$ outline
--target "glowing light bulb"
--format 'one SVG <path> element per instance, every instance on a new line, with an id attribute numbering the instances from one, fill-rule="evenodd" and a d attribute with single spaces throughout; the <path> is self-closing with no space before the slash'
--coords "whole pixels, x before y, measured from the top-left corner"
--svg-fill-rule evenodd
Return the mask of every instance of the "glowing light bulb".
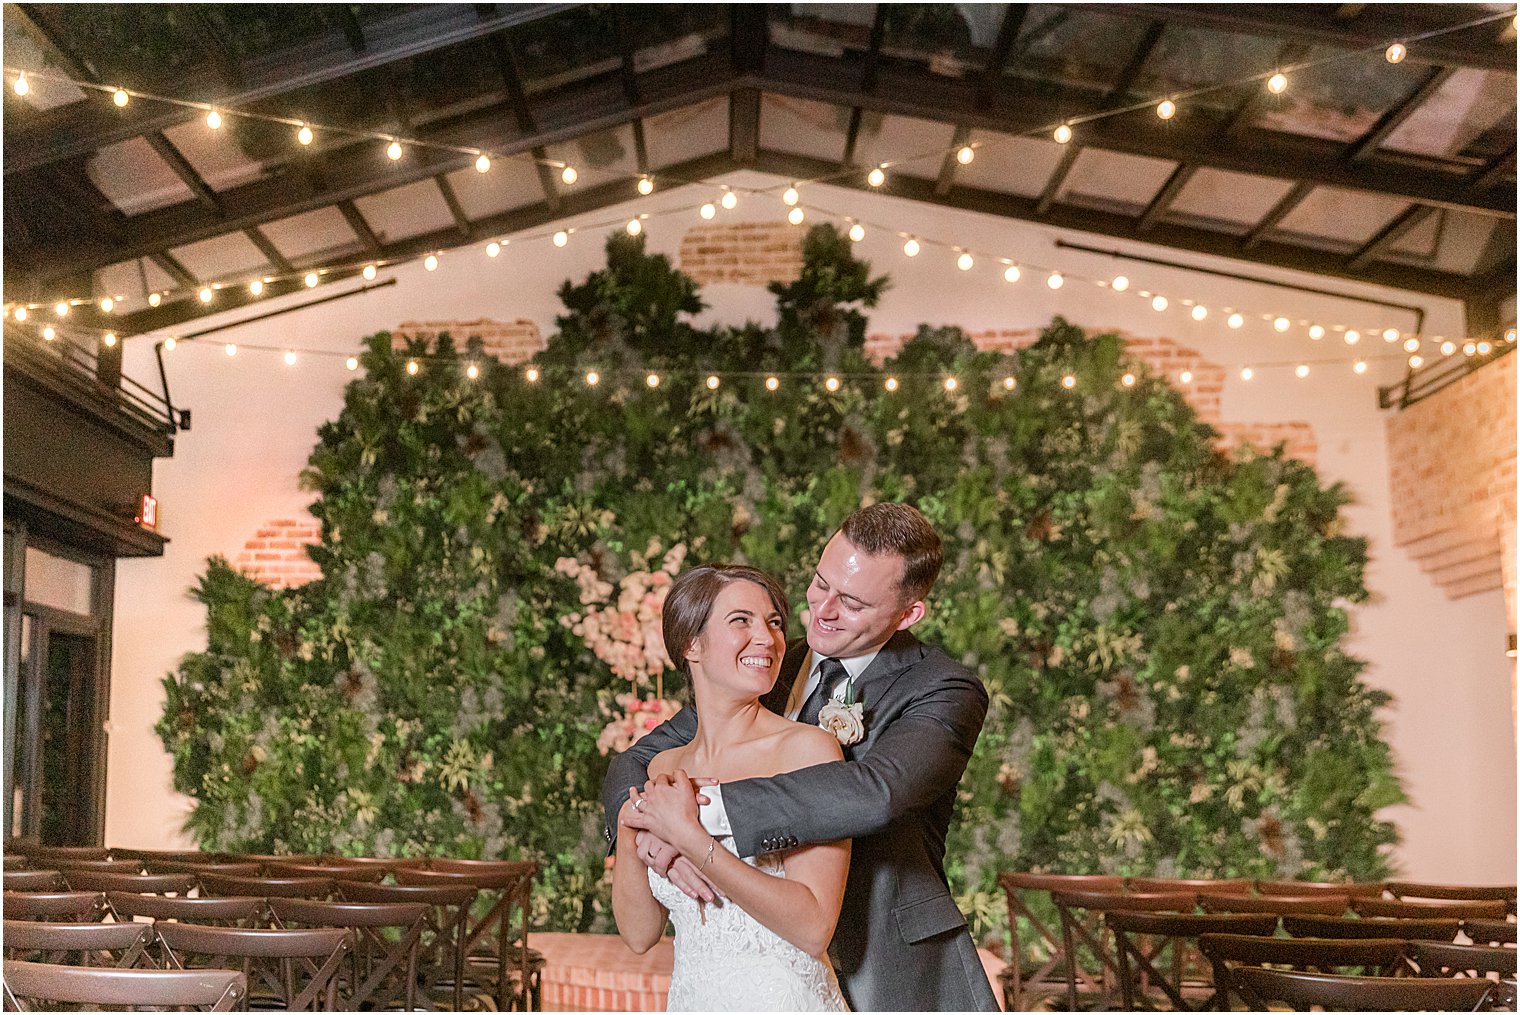
<path id="1" fill-rule="evenodd" d="M 1129 288 L 1130 283 L 1127 277 L 1123 275 L 1119 275 L 1112 279 L 1110 285 L 1114 292 L 1125 292 Z"/>
<path id="2" fill-rule="evenodd" d="M 287 366 L 294 366 L 297 362 L 297 354 L 293 351 L 287 351 L 284 355 L 284 361 Z"/>
<path id="3" fill-rule="evenodd" d="M 1420 347 L 1421 343 L 1418 338 L 1412 337 L 1403 342 L 1403 347 L 1406 352 L 1416 352 Z"/>
<path id="4" fill-rule="evenodd" d="M 715 375 L 709 375 L 706 379 L 705 383 L 707 388 L 710 390 L 716 390 L 721 384 L 720 378 Z"/>
<path id="5" fill-rule="evenodd" d="M 125 90 L 118 87 L 113 94 L 113 102 L 118 107 L 124 107 L 129 104 L 130 98 L 129 93 Z"/>
<path id="6" fill-rule="evenodd" d="M 796 186 L 792 185 L 785 190 L 782 196 L 783 203 L 789 206 L 793 206 L 798 203 L 800 196 Z"/>
<path id="7" fill-rule="evenodd" d="M 849 238 L 854 242 L 859 242 L 863 240 L 865 236 L 865 229 L 859 222 L 852 224 L 848 234 Z"/>
<path id="8" fill-rule="evenodd" d="M 540 371 L 536 368 L 530 367 L 525 370 L 525 380 L 529 383 L 536 383 L 540 378 Z"/>
<path id="9" fill-rule="evenodd" d="M 905 242 L 903 250 L 905 255 L 909 257 L 914 257 L 918 255 L 921 248 L 919 243 L 915 238 L 910 238 Z"/>
<path id="10" fill-rule="evenodd" d="M 1151 302 L 1152 308 L 1158 312 L 1166 310 L 1169 305 L 1169 303 L 1166 297 L 1158 294 L 1154 296 Z"/>
<path id="11" fill-rule="evenodd" d="M 888 377 L 884 382 L 885 389 L 889 392 L 894 392 L 898 390 L 899 386 L 898 380 L 894 377 Z"/>
<path id="12" fill-rule="evenodd" d="M 1401 333 L 1396 328 L 1387 328 L 1382 333 L 1382 337 L 1385 342 L 1392 343 L 1398 340 Z"/>
<path id="13" fill-rule="evenodd" d="M 356 371 L 359 365 L 357 357 L 350 356 L 346 359 L 345 364 L 346 368 L 350 371 Z"/>
<path id="14" fill-rule="evenodd" d="M 1395 42 L 1388 46 L 1385 52 L 1385 57 L 1390 64 L 1397 64 L 1403 61 L 1407 54 L 1407 49 L 1403 43 Z"/>
<path id="15" fill-rule="evenodd" d="M 1477 348 L 1476 343 L 1472 341 L 1468 341 L 1463 344 L 1462 349 L 1465 355 L 1470 357 L 1476 354 Z"/>
<path id="16" fill-rule="evenodd" d="M 1064 278 L 1059 272 L 1053 272 L 1047 277 L 1046 284 L 1052 290 L 1059 290 L 1064 284 Z"/>
<path id="17" fill-rule="evenodd" d="M 476 364 L 472 363 L 466 367 L 466 376 L 471 380 L 476 380 L 479 376 L 479 368 Z"/>
<path id="18" fill-rule="evenodd" d="M 778 378 L 774 376 L 768 376 L 765 381 L 765 386 L 767 390 L 773 392 L 779 389 L 780 382 Z"/>
<path id="19" fill-rule="evenodd" d="M 312 143 L 314 136 L 310 127 L 302 123 L 297 133 L 297 141 L 303 146 L 308 146 Z"/>
<path id="20" fill-rule="evenodd" d="M 25 74 L 19 74 L 12 86 L 14 91 L 18 96 L 24 96 L 28 94 L 30 90 L 29 82 Z"/>
<path id="21" fill-rule="evenodd" d="M 1133 387 L 1137 380 L 1136 375 L 1127 371 L 1120 380 L 1124 387 Z"/>
<path id="22" fill-rule="evenodd" d="M 99 307 L 102 312 L 109 313 L 113 310 L 116 301 L 111 297 L 107 296 L 102 298 L 99 302 Z"/>
<path id="23" fill-rule="evenodd" d="M 397 161 L 401 159 L 403 152 L 402 146 L 397 141 L 392 140 L 387 147 L 386 152 L 387 157 L 392 161 Z"/>
<path id="24" fill-rule="evenodd" d="M 948 392 L 954 392 L 958 387 L 958 381 L 954 376 L 945 378 L 943 383 L 944 389 Z"/>
<path id="25" fill-rule="evenodd" d="M 1194 306 L 1191 311 L 1191 316 L 1194 321 L 1203 321 L 1208 316 L 1208 309 L 1203 305 L 1199 304 Z"/>
<path id="26" fill-rule="evenodd" d="M 975 152 L 972 146 L 965 145 L 958 149 L 956 156 L 957 162 L 962 165 L 968 165 L 974 160 Z"/>
<path id="27" fill-rule="evenodd" d="M 1061 383 L 1063 387 L 1069 390 L 1074 388 L 1076 384 L 1076 379 L 1074 375 L 1068 374 L 1062 377 Z"/>
<path id="28" fill-rule="evenodd" d="M 1242 381 L 1250 381 L 1254 376 L 1254 370 L 1248 366 L 1242 369 L 1240 374 Z"/>
<path id="29" fill-rule="evenodd" d="M 212 109 L 207 114 L 205 120 L 209 129 L 216 130 L 220 128 L 223 123 L 223 119 L 219 111 Z"/>
<path id="30" fill-rule="evenodd" d="M 651 389 L 659 387 L 660 382 L 660 378 L 658 374 L 654 373 L 651 373 L 646 376 L 646 385 Z"/>
<path id="31" fill-rule="evenodd" d="M 1185 369 L 1180 372 L 1179 376 L 1179 380 L 1183 385 L 1191 384 L 1194 376 L 1191 371 Z"/>
<path id="32" fill-rule="evenodd" d="M 224 351 L 228 357 L 234 357 L 237 353 L 237 347 L 235 343 L 227 342 L 224 347 Z"/>
<path id="33" fill-rule="evenodd" d="M 177 340 L 172 336 L 168 336 L 163 343 L 163 348 L 167 351 L 173 351 L 177 346 Z"/>
<path id="34" fill-rule="evenodd" d="M 1361 335 L 1356 329 L 1348 329 L 1344 335 L 1344 342 L 1349 345 L 1354 345 L 1359 342 Z"/>
<path id="35" fill-rule="evenodd" d="M 498 257 L 502 249 L 499 242 L 493 241 L 486 246 L 485 251 L 488 257 L 493 258 Z"/>
<path id="36" fill-rule="evenodd" d="M 17 306 L 13 312 L 15 320 L 19 322 L 24 322 L 30 314 L 26 306 Z"/>
<path id="37" fill-rule="evenodd" d="M 45 341 L 52 342 L 56 337 L 56 331 L 51 325 L 43 327 L 42 332 L 42 336 Z"/>
<path id="38" fill-rule="evenodd" d="M 625 230 L 629 236 L 638 236 L 642 231 L 642 224 L 637 218 L 633 218 L 626 223 Z"/>
<path id="39" fill-rule="evenodd" d="M 1353 365 L 1353 371 L 1357 374 L 1364 374 L 1367 369 L 1367 363 L 1362 360 L 1357 360 Z"/>
<path id="40" fill-rule="evenodd" d="M 1273 94 L 1280 94 L 1285 91 L 1288 83 L 1287 77 L 1282 72 L 1276 72 L 1267 80 L 1267 89 Z"/>
<path id="41" fill-rule="evenodd" d="M 1071 140 L 1073 136 L 1071 127 L 1064 123 L 1055 128 L 1053 134 L 1053 138 L 1057 144 L 1066 144 Z"/>
<path id="42" fill-rule="evenodd" d="M 433 254 L 428 254 L 424 261 L 424 269 L 430 272 L 436 270 L 439 265 L 439 260 L 437 256 Z"/>
<path id="43" fill-rule="evenodd" d="M 1163 99 L 1156 107 L 1156 113 L 1159 118 L 1163 120 L 1170 120 L 1175 116 L 1177 109 L 1175 102 L 1170 99 Z"/>
<path id="44" fill-rule="evenodd" d="M 803 209 L 794 206 L 788 214 L 788 221 L 793 225 L 799 225 L 803 222 L 805 217 Z"/>
<path id="45" fill-rule="evenodd" d="M 59 317 L 65 317 L 69 313 L 70 305 L 67 301 L 59 301 L 55 306 L 55 314 Z"/>
<path id="46" fill-rule="evenodd" d="M 841 385 L 840 379 L 835 376 L 831 376 L 825 379 L 825 385 L 826 390 L 832 393 L 838 391 Z"/>
<path id="47" fill-rule="evenodd" d="M 1516 329 L 1511 328 L 1506 331 L 1504 337 L 1505 341 L 1509 343 L 1514 343 L 1516 340 Z"/>
<path id="48" fill-rule="evenodd" d="M 374 280 L 377 274 L 377 266 L 374 264 L 366 264 L 362 272 L 362 276 L 366 281 L 370 281 Z"/>
<path id="49" fill-rule="evenodd" d="M 305 285 L 309 288 L 313 288 L 319 283 L 319 276 L 317 272 L 313 271 L 306 274 L 304 278 Z"/>
<path id="50" fill-rule="evenodd" d="M 699 208 L 699 213 L 702 218 L 706 220 L 711 220 L 716 215 L 716 207 L 711 203 L 705 203 Z"/>
<path id="51" fill-rule="evenodd" d="M 1325 328 L 1317 324 L 1309 326 L 1308 333 L 1308 337 L 1312 340 L 1317 341 L 1323 339 L 1326 333 Z"/>
<path id="52" fill-rule="evenodd" d="M 874 188 L 879 188 L 885 183 L 885 173 L 883 167 L 875 167 L 867 174 L 867 181 L 868 185 Z"/>
<path id="53" fill-rule="evenodd" d="M 148 294 L 147 301 L 150 306 L 155 308 L 159 306 L 162 300 L 162 297 L 160 293 L 155 292 Z"/>
<path id="54" fill-rule="evenodd" d="M 720 200 L 722 207 L 727 210 L 732 210 L 737 207 L 738 200 L 737 196 L 731 189 L 724 192 Z"/>
<path id="55" fill-rule="evenodd" d="M 113 332 L 108 332 L 104 334 L 102 341 L 104 345 L 109 348 L 114 348 L 118 341 L 117 335 Z"/>
<path id="56" fill-rule="evenodd" d="M 599 374 L 595 371 L 588 371 L 585 375 L 585 383 L 589 386 L 595 386 L 599 384 L 600 378 Z"/>
<path id="57" fill-rule="evenodd" d="M 249 283 L 248 288 L 251 295 L 258 296 L 262 294 L 264 290 L 264 282 L 260 279 L 254 279 Z"/>
<path id="58" fill-rule="evenodd" d="M 477 172 L 483 174 L 489 172 L 492 164 L 490 157 L 487 154 L 483 153 L 476 158 L 474 165 Z"/>
<path id="59" fill-rule="evenodd" d="M 1286 332 L 1291 325 L 1290 320 L 1285 317 L 1280 316 L 1274 319 L 1273 324 L 1274 329 L 1280 333 Z"/>
<path id="60" fill-rule="evenodd" d="M 210 303 L 214 296 L 213 290 L 209 287 L 202 287 L 198 294 L 199 300 L 203 303 Z"/>
<path id="61" fill-rule="evenodd" d="M 1010 375 L 1005 377 L 1002 383 L 1005 390 L 1011 391 L 1015 389 L 1017 384 L 1016 378 Z"/>
<path id="62" fill-rule="evenodd" d="M 957 266 L 960 270 L 965 271 L 970 270 L 974 265 L 974 259 L 970 253 L 966 252 L 962 252 L 957 259 Z"/>
<path id="63" fill-rule="evenodd" d="M 654 183 L 651 177 L 645 176 L 640 178 L 637 185 L 638 192 L 642 195 L 647 196 L 653 192 L 654 188 Z"/>
<path id="64" fill-rule="evenodd" d="M 1021 277 L 1021 271 L 1017 266 L 1011 265 L 1005 269 L 1003 276 L 1006 282 L 1015 283 L 1019 281 Z"/>
<path id="65" fill-rule="evenodd" d="M 415 376 L 420 370 L 420 364 L 414 359 L 408 361 L 406 365 L 406 371 L 408 375 Z"/>
<path id="66" fill-rule="evenodd" d="M 1235 329 L 1240 329 L 1244 323 L 1244 317 L 1240 313 L 1236 312 L 1229 315 L 1226 322 L 1228 327 Z"/>
<path id="67" fill-rule="evenodd" d="M 1423 365 L 1423 358 L 1417 354 L 1409 356 L 1408 364 L 1411 369 L 1417 369 Z"/>
<path id="68" fill-rule="evenodd" d="M 1492 344 L 1485 340 L 1477 342 L 1477 352 L 1481 355 L 1486 355 L 1492 351 Z"/>
<path id="69" fill-rule="evenodd" d="M 561 230 L 554 233 L 552 242 L 558 247 L 563 247 L 567 245 L 569 237 L 568 231 Z"/>
<path id="70" fill-rule="evenodd" d="M 1443 356 L 1451 356 L 1456 350 L 1456 344 L 1449 340 L 1445 340 L 1440 346 L 1440 351 Z"/>
<path id="71" fill-rule="evenodd" d="M 1295 375 L 1301 379 L 1307 377 L 1311 369 L 1305 364 L 1299 364 L 1295 369 Z"/>
<path id="72" fill-rule="evenodd" d="M 576 183 L 578 179 L 578 172 L 571 166 L 566 165 L 561 172 L 561 178 L 564 184 L 568 185 L 572 185 Z"/>

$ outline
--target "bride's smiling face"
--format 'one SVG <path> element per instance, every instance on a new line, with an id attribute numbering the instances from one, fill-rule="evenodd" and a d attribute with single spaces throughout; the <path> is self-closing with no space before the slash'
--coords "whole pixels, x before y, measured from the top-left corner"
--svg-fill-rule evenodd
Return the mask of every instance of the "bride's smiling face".
<path id="1" fill-rule="evenodd" d="M 724 586 L 715 599 L 705 627 L 685 654 L 695 674 L 699 670 L 706 682 L 744 697 L 764 695 L 774 685 L 785 650 L 785 622 L 763 587 L 748 581 L 735 581 Z"/>

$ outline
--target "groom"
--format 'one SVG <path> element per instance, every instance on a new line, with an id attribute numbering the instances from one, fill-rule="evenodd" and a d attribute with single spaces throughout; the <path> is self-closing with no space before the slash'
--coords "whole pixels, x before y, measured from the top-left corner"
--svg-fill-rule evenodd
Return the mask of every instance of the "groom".
<path id="1" fill-rule="evenodd" d="M 908 630 L 926 615 L 925 597 L 939 574 L 943 557 L 941 539 L 920 512 L 906 504 L 880 503 L 855 511 L 826 545 L 807 593 L 810 612 L 806 640 L 790 646 L 775 687 L 763 702 L 780 714 L 813 724 L 829 697 L 843 698 L 847 684 L 864 707 L 864 738 L 844 750 L 846 760 L 772 777 L 701 788 L 716 806 L 704 809 L 704 822 L 714 834 L 733 834 L 740 857 L 842 839 L 854 839 L 849 879 L 830 951 L 852 1010 L 997 1010 L 998 1005 L 944 874 L 944 851 L 957 788 L 984 721 L 989 697 L 977 677 L 942 652 L 919 642 Z M 696 727 L 695 709 L 684 709 L 614 760 L 603 787 L 609 829 L 616 829 L 631 786 L 644 786 L 648 762 L 661 751 L 691 741 Z M 641 856 L 690 895 L 712 898 L 712 891 L 689 861 L 646 830 L 637 841 Z M 640 828 L 642 815 L 631 809 L 622 820 Z"/>

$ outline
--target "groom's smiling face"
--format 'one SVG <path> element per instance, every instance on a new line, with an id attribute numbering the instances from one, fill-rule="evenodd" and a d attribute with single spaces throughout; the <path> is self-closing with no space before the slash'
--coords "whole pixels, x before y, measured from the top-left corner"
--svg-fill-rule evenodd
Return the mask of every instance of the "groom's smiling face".
<path id="1" fill-rule="evenodd" d="M 842 659 L 861 655 L 881 647 L 895 631 L 911 626 L 923 615 L 923 602 L 902 603 L 900 592 L 905 560 L 897 555 L 873 555 L 860 550 L 839 532 L 827 544 L 807 593 L 809 608 L 807 639 L 815 654 Z"/>

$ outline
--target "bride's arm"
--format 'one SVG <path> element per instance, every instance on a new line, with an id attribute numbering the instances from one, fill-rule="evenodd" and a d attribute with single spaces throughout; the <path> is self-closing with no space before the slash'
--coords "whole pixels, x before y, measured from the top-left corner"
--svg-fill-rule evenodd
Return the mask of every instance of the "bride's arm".
<path id="1" fill-rule="evenodd" d="M 672 776 L 659 778 L 646 789 L 646 811 L 666 816 L 672 844 L 701 868 L 703 873 L 731 901 L 768 929 L 810 955 L 822 956 L 832 938 L 841 907 L 849 867 L 850 841 L 845 840 L 809 846 L 786 854 L 786 878 L 778 878 L 750 866 L 717 844 L 698 822 L 694 795 L 684 771 L 676 771 Z M 832 735 L 804 727 L 788 738 L 786 746 L 788 764 L 802 767 L 840 760 L 843 753 Z"/>
<path id="2" fill-rule="evenodd" d="M 620 826 L 616 844 L 616 858 L 613 875 L 612 900 L 615 919 L 621 938 L 633 952 L 644 954 L 661 939 L 669 913 L 653 896 L 648 882 L 647 865 L 638 857 L 633 830 Z M 638 792 L 630 787 L 629 798 L 636 798 Z"/>

